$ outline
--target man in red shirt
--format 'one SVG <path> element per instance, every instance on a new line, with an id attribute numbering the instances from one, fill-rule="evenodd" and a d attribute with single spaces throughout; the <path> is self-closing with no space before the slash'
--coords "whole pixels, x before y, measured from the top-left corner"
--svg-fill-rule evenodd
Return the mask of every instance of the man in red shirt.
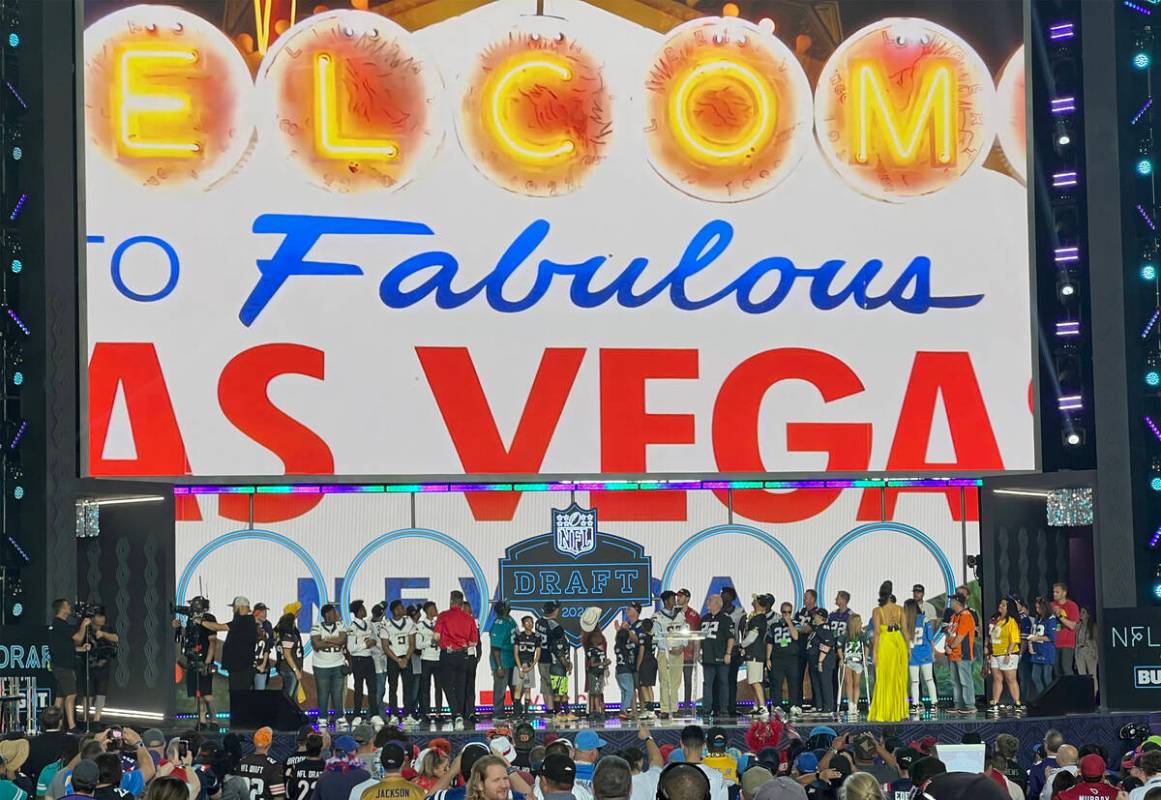
<path id="1" fill-rule="evenodd" d="M 1119 792 L 1118 788 L 1111 785 L 1105 780 L 1106 764 L 1100 756 L 1095 754 L 1090 754 L 1081 759 L 1079 765 L 1080 780 L 1071 788 L 1062 792 L 1058 796 L 1059 800 L 1084 800 L 1090 798 L 1097 798 L 1103 800 L 1116 800 Z"/>
<path id="2" fill-rule="evenodd" d="M 475 697 L 467 698 L 468 674 L 470 667 L 469 647 L 479 647 L 480 635 L 476 620 L 464 610 L 464 594 L 459 590 L 451 592 L 449 608 L 437 616 L 433 637 L 440 649 L 440 665 L 443 676 L 443 685 L 451 706 L 455 730 L 463 730 L 465 720 L 474 709 Z"/>
<path id="3" fill-rule="evenodd" d="M 1078 604 L 1068 598 L 1068 586 L 1062 583 L 1054 583 L 1053 588 L 1053 599 L 1051 605 L 1058 622 L 1055 645 L 1057 649 L 1056 668 L 1057 675 L 1071 675 L 1075 673 L 1075 659 L 1076 631 L 1080 617 Z"/>
<path id="4" fill-rule="evenodd" d="M 693 709 L 692 695 L 694 686 L 694 670 L 700 658 L 697 640 L 690 640 L 685 646 L 683 656 L 684 698 L 685 709 Z M 677 608 L 683 613 L 686 624 L 690 630 L 700 630 L 701 620 L 699 613 L 690 606 L 691 593 L 689 589 L 683 588 L 677 592 L 676 597 Z"/>

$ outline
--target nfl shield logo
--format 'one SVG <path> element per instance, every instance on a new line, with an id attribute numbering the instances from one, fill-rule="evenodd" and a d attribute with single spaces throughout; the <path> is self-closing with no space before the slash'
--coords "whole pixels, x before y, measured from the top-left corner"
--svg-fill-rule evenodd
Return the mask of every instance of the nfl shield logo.
<path id="1" fill-rule="evenodd" d="M 591 552 L 596 548 L 595 536 L 597 527 L 595 510 L 581 508 L 574 502 L 569 508 L 563 510 L 553 509 L 553 529 L 555 549 L 560 553 L 575 557 Z"/>

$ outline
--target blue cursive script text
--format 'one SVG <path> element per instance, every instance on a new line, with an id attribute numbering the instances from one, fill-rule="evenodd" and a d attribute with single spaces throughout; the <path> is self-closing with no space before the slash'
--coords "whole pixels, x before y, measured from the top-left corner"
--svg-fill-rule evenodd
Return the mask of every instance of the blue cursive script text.
<path id="1" fill-rule="evenodd" d="M 559 262 L 544 257 L 535 262 L 535 283 L 518 298 L 505 295 L 507 281 L 519 268 L 529 269 L 533 254 L 550 234 L 550 223 L 542 218 L 529 223 L 502 254 L 491 271 L 472 286 L 454 286 L 460 263 L 452 253 L 431 249 L 407 258 L 390 269 L 380 283 L 379 296 L 387 308 L 405 309 L 432 297 L 439 309 L 458 309 L 482 295 L 492 310 L 513 314 L 534 307 L 556 282 L 567 283 L 571 302 L 579 308 L 594 308 L 612 301 L 625 308 L 641 307 L 665 294 L 676 309 L 691 311 L 708 307 L 732 297 L 740 310 L 751 315 L 770 312 L 783 303 L 797 284 L 809 284 L 807 291 L 812 306 L 826 312 L 847 302 L 867 311 L 889 305 L 908 314 L 976 306 L 984 295 L 932 295 L 930 257 L 916 255 L 881 296 L 870 294 L 869 287 L 885 268 L 881 259 L 869 259 L 848 279 L 838 282 L 838 274 L 847 262 L 836 258 L 813 268 L 798 267 L 786 257 L 772 256 L 752 264 L 718 290 L 703 296 L 690 296 L 685 282 L 718 262 L 733 240 L 734 226 L 721 219 L 708 221 L 692 236 L 676 266 L 652 285 L 641 285 L 649 259 L 636 256 L 616 275 L 607 256 L 594 256 L 580 262 Z M 412 221 L 307 215 L 265 214 L 254 219 L 253 233 L 281 234 L 283 239 L 271 258 L 256 261 L 260 277 L 238 314 L 243 325 L 250 326 L 291 276 L 363 276 L 360 265 L 305 260 L 322 236 L 383 235 L 435 235 L 428 225 Z M 769 273 L 777 277 L 777 285 L 758 293 L 756 285 Z M 603 284 L 593 287 L 599 272 Z M 718 264 L 716 270 L 726 273 L 725 265 Z"/>

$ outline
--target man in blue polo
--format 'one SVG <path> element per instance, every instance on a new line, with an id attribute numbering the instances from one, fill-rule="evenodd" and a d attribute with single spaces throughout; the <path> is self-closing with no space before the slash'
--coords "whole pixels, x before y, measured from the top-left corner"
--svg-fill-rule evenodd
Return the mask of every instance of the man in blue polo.
<path id="1" fill-rule="evenodd" d="M 597 732 L 590 730 L 583 730 L 578 733 L 574 741 L 575 750 L 574 759 L 576 766 L 576 773 L 575 784 L 591 792 L 593 779 L 596 763 L 600 757 L 600 749 L 608 744 L 607 740 L 602 739 Z"/>

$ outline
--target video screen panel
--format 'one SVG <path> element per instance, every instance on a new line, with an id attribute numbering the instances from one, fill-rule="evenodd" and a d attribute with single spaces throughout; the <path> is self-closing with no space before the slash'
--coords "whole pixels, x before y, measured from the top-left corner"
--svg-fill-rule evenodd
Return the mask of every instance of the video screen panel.
<path id="1" fill-rule="evenodd" d="M 545 0 L 542 15 L 532 0 L 409 3 L 180 0 L 164 5 L 85 0 L 84 81 L 88 474 L 102 476 L 376 475 L 380 476 L 979 472 L 1036 469 L 1021 3 L 839 2 L 833 18 L 789 4 Z"/>

